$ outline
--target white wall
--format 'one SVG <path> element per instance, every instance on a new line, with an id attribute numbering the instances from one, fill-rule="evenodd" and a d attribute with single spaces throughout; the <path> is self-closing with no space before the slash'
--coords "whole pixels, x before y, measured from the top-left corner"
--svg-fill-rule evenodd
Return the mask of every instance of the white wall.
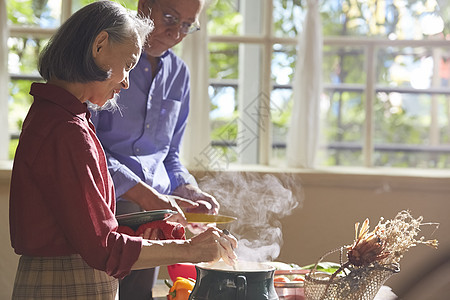
<path id="1" fill-rule="evenodd" d="M 354 225 L 356 221 L 363 222 L 365 218 L 369 218 L 372 230 L 380 218 L 391 219 L 401 210 L 409 209 L 414 217 L 424 216 L 425 222 L 439 222 L 440 226 L 433 237 L 439 240 L 440 245 L 437 250 L 423 245 L 411 248 L 400 262 L 401 271 L 390 278 L 387 283 L 399 295 L 404 295 L 414 286 L 416 281 L 421 280 L 433 266 L 450 257 L 450 171 L 442 171 L 430 176 L 430 172 L 415 170 L 406 170 L 400 175 L 392 171 L 385 175 L 383 170 L 365 169 L 364 174 L 353 172 L 295 171 L 291 174 L 302 188 L 304 193 L 303 206 L 295 209 L 293 213 L 281 220 L 284 243 L 278 261 L 303 265 L 314 263 L 324 254 L 338 247 L 352 244 L 354 237 Z M 414 295 L 408 295 L 408 300 L 427 300 L 440 299 L 431 293 L 434 287 L 429 286 L 428 298 L 414 298 Z M 269 174 L 282 178 L 287 174 L 268 170 L 260 175 Z M 447 289 L 450 289 L 450 273 L 446 273 L 443 279 Z M 424 227 L 423 234 L 430 234 L 435 227 Z M 338 255 L 329 257 L 325 260 L 339 262 Z M 197 172 L 196 177 L 201 178 L 205 172 Z M 223 189 L 229 188 L 223 185 Z"/>
<path id="2" fill-rule="evenodd" d="M 438 250 L 422 246 L 412 248 L 401 261 L 401 271 L 386 282 L 397 294 L 402 295 L 412 288 L 412 283 L 423 277 L 430 267 L 450 253 L 450 172 L 444 171 L 431 176 L 424 172 L 410 170 L 408 176 L 391 174 L 387 176 L 372 170 L 372 174 L 361 175 L 356 173 L 328 172 L 295 172 L 291 174 L 303 190 L 304 196 L 303 206 L 294 210 L 293 214 L 281 220 L 284 243 L 278 261 L 293 263 L 304 265 L 316 262 L 319 257 L 328 251 L 343 245 L 351 244 L 354 236 L 354 223 L 369 218 L 373 227 L 382 216 L 388 219 L 393 217 L 399 210 L 410 209 L 415 217 L 422 215 L 426 221 L 439 222 L 440 226 L 434 237 L 441 243 Z M 0 170 L 0 239 L 4 241 L 0 247 L 0 299 L 10 299 L 17 263 L 17 258 L 10 246 L 8 224 L 8 199 L 10 170 Z M 258 175 L 270 174 L 279 178 L 283 173 L 277 173 L 269 170 Z M 449 287 L 450 277 L 448 273 L 442 279 Z M 205 172 L 194 172 L 197 178 L 203 178 Z M 163 267 L 160 277 L 168 278 Z M 428 299 L 435 299 L 430 290 Z M 232 214 L 232 211 L 223 210 L 224 213 Z M 222 186 L 226 190 L 231 187 Z M 414 296 L 407 299 L 413 300 Z"/>

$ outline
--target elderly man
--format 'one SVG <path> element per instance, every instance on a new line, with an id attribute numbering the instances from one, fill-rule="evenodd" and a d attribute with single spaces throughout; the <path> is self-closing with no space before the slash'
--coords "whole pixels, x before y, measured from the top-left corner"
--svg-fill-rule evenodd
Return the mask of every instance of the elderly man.
<path id="1" fill-rule="evenodd" d="M 130 74 L 130 89 L 122 91 L 118 100 L 121 111 L 115 113 L 104 111 L 93 114 L 93 121 L 96 127 L 97 134 L 107 154 L 109 170 L 114 181 L 117 197 L 117 214 L 135 212 L 144 210 L 171 209 L 179 212 L 177 221 L 186 225 L 182 210 L 217 214 L 219 206 L 215 198 L 199 189 L 194 178 L 179 161 L 180 144 L 182 139 L 189 111 L 189 70 L 183 61 L 175 55 L 171 48 L 181 42 L 186 36 L 199 30 L 198 17 L 204 5 L 204 0 L 138 0 L 138 12 L 149 17 L 154 21 L 154 30 L 148 37 L 147 43 L 136 67 Z M 133 272 L 120 282 L 120 299 L 151 299 L 151 289 L 157 277 L 157 270 L 142 270 Z M 170 198 L 169 193 L 183 198 Z"/>

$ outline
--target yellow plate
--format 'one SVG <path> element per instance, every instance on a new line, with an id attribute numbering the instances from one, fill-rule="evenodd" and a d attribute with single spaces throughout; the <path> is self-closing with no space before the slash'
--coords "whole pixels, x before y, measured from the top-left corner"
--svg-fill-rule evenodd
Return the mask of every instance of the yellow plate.
<path id="1" fill-rule="evenodd" d="M 215 223 L 219 224 L 232 222 L 236 220 L 236 218 L 234 217 L 222 215 L 216 215 L 197 213 L 185 213 L 186 219 L 189 223 Z"/>

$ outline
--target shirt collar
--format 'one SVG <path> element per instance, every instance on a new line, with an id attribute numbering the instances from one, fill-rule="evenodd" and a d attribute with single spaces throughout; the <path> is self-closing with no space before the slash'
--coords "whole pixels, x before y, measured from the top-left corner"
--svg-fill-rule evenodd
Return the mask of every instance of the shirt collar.
<path id="1" fill-rule="evenodd" d="M 89 111 L 86 104 L 81 102 L 81 101 L 66 90 L 62 88 L 52 84 L 46 83 L 32 83 L 30 93 L 33 96 L 44 99 L 53 103 L 61 107 L 82 119 L 89 119 L 90 115 Z"/>
<path id="2" fill-rule="evenodd" d="M 166 58 L 165 57 L 169 55 L 169 53 L 173 52 L 173 50 L 171 49 L 166 50 L 159 58 L 162 59 Z M 143 56 L 146 58 L 147 58 L 147 53 L 144 51 L 142 51 L 141 54 Z"/>
<path id="3" fill-rule="evenodd" d="M 169 49 L 163 53 L 159 58 L 159 64 L 161 64 L 161 63 L 169 54 L 173 52 L 173 50 L 171 49 Z M 148 56 L 147 53 L 144 51 L 142 51 L 141 55 L 142 59 L 143 57 L 146 61 Z"/>

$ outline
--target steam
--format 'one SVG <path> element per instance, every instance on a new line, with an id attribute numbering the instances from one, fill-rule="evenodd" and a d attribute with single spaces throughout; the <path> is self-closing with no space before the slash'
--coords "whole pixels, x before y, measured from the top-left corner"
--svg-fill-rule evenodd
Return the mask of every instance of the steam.
<path id="1" fill-rule="evenodd" d="M 236 250 L 239 260 L 262 262 L 275 260 L 279 255 L 283 241 L 281 224 L 280 220 L 284 217 L 291 214 L 294 209 L 302 204 L 303 198 L 303 191 L 299 182 L 294 180 L 292 176 L 284 174 L 269 175 L 224 172 L 205 177 L 200 181 L 202 190 L 214 195 L 221 205 L 220 213 L 235 216 L 238 220 L 229 224 L 229 230 L 238 240 L 238 246 Z"/>

